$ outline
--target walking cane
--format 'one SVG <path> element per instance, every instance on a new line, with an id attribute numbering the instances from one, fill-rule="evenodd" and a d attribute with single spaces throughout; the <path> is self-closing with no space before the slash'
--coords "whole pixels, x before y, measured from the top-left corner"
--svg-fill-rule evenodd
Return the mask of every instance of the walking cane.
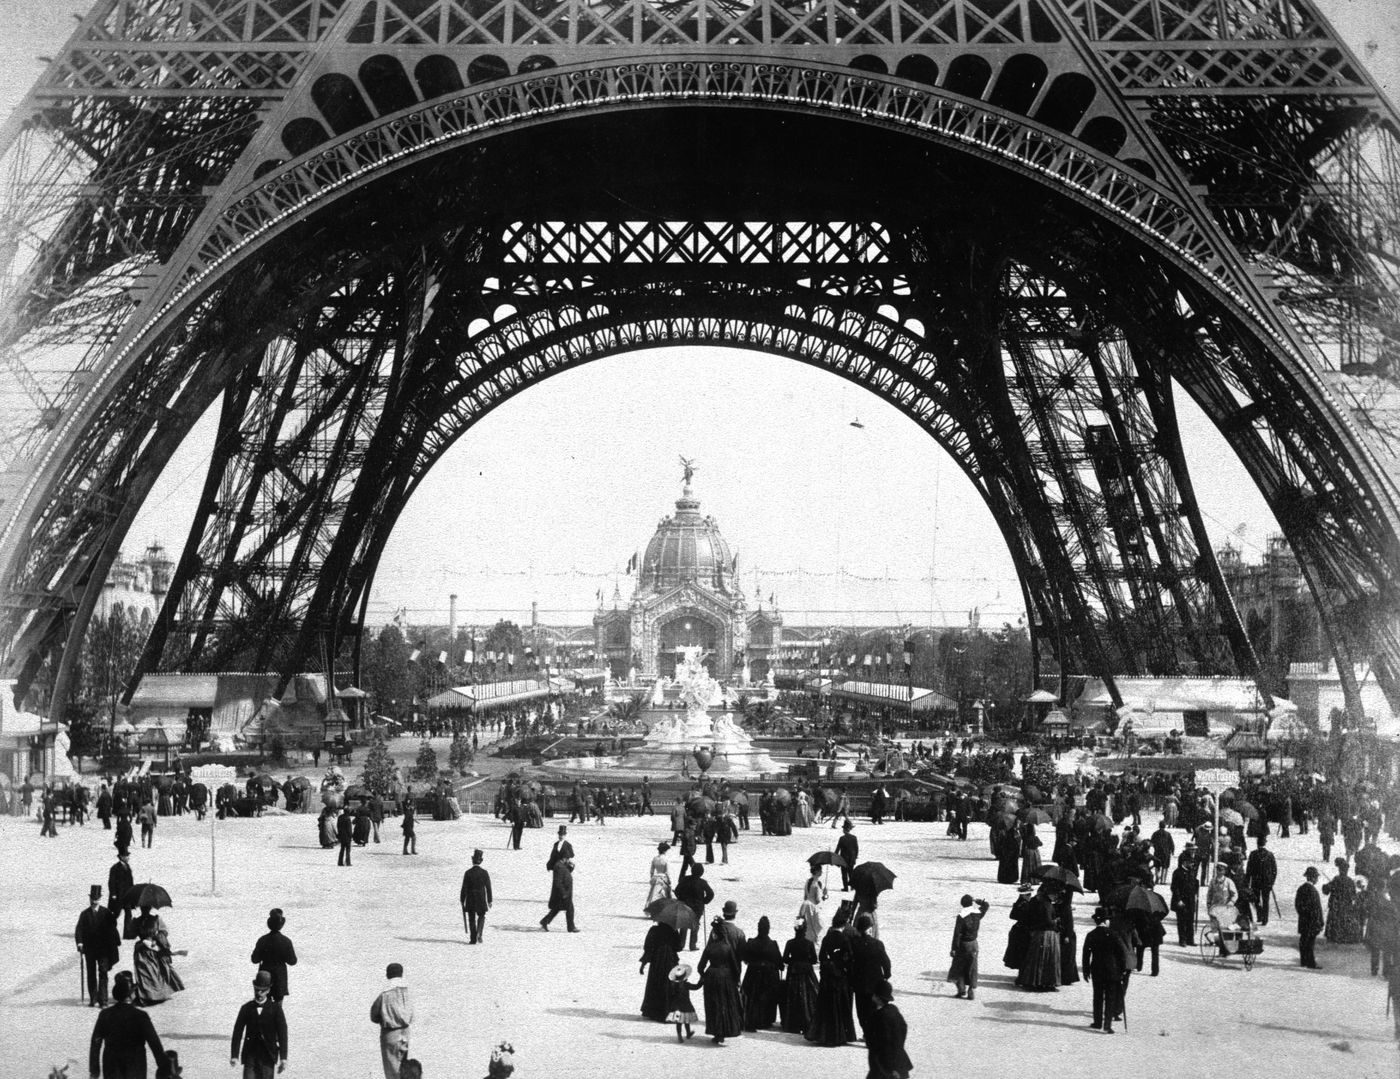
<path id="1" fill-rule="evenodd" d="M 79 955 L 80 965 L 80 1002 L 86 1002 L 85 975 L 85 966 L 84 957 L 80 951 Z"/>

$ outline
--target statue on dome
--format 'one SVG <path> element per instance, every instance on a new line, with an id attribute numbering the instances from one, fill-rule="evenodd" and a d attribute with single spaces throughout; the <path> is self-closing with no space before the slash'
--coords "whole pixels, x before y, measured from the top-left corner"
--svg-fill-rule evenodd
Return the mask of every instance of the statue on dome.
<path id="1" fill-rule="evenodd" d="M 694 459 L 688 459 L 681 455 L 680 460 L 683 470 L 683 484 L 688 488 L 693 477 L 696 467 Z"/>

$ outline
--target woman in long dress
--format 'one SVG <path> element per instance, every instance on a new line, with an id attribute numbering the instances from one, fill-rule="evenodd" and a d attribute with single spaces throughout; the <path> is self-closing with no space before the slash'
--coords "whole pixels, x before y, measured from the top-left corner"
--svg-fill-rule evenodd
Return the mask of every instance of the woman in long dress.
<path id="1" fill-rule="evenodd" d="M 661 842 L 657 848 L 658 853 L 651 862 L 649 888 L 644 907 L 644 913 L 656 900 L 672 898 L 672 889 L 666 855 L 670 848 L 669 843 Z"/>
<path id="2" fill-rule="evenodd" d="M 1358 895 L 1354 879 L 1348 875 L 1349 864 L 1346 859 L 1339 857 L 1333 861 L 1338 871 L 1333 879 L 1323 884 L 1321 890 L 1328 898 L 1325 928 L 1325 939 L 1334 943 L 1349 944 L 1360 943 L 1363 938 L 1363 927 Z"/>
<path id="3" fill-rule="evenodd" d="M 819 956 L 820 979 L 815 1010 L 805 1035 L 808 1042 L 830 1047 L 845 1045 L 856 1037 L 853 1015 L 853 995 L 849 980 L 852 956 L 849 940 L 842 928 L 843 920 L 839 913 L 822 940 Z"/>
<path id="4" fill-rule="evenodd" d="M 744 1029 L 750 1031 L 766 1030 L 775 1023 L 783 987 L 781 979 L 782 958 L 777 943 L 770 937 L 770 922 L 767 916 L 762 916 L 757 925 L 757 937 L 745 941 L 743 957 L 745 968 L 741 994 L 744 1010 Z"/>
<path id="5" fill-rule="evenodd" d="M 1036 833 L 1035 825 L 1028 821 L 1023 824 L 1021 830 L 1022 849 L 1020 883 L 1032 882 L 1035 878 L 1035 872 L 1041 867 L 1041 856 L 1039 850 L 1042 842 Z"/>
<path id="6" fill-rule="evenodd" d="M 1069 888 L 1061 887 L 1054 892 L 1053 906 L 1059 934 L 1060 948 L 1060 985 L 1074 984 L 1080 980 L 1078 961 L 1080 957 L 1077 948 L 1077 934 L 1074 923 L 1073 912 L 1073 893 Z"/>
<path id="7" fill-rule="evenodd" d="M 800 918 L 794 927 L 794 936 L 785 944 L 782 959 L 786 972 L 782 1013 L 782 1030 L 787 1033 L 806 1034 L 816 1009 L 819 988 L 816 972 L 818 957 L 815 944 L 808 938 L 805 924 Z"/>
<path id="8" fill-rule="evenodd" d="M 1016 981 L 1019 986 L 1036 991 L 1057 989 L 1060 983 L 1060 939 L 1054 910 L 1048 888 L 1043 885 L 1040 891 L 1025 908 L 1022 919 L 1027 933 L 1026 951 Z"/>
<path id="9" fill-rule="evenodd" d="M 678 962 L 681 940 L 679 932 L 669 925 L 659 923 L 652 926 L 645 938 L 639 973 L 645 973 L 647 978 L 641 1012 L 645 1017 L 658 1021 L 669 1021 L 670 1006 L 669 975 Z"/>
<path id="10" fill-rule="evenodd" d="M 723 919 L 717 917 L 712 923 L 711 935 L 696 967 L 703 989 L 706 1032 L 717 1044 L 722 1044 L 726 1038 L 741 1035 L 743 1027 L 743 1011 L 740 995 L 740 963 L 722 927 Z"/>
<path id="11" fill-rule="evenodd" d="M 807 828 L 812 826 L 814 817 L 811 795 L 803 788 L 797 792 L 793 824 L 797 827 Z"/>
<path id="12" fill-rule="evenodd" d="M 1018 828 L 1013 824 L 999 829 L 997 840 L 996 853 L 999 861 L 997 879 L 1000 884 L 1017 884 L 1020 878 L 1021 841 Z"/>
<path id="13" fill-rule="evenodd" d="M 167 931 L 162 919 L 147 907 L 142 907 L 140 915 L 133 923 L 137 938 L 133 958 L 136 992 L 135 1003 L 145 1006 L 163 1002 L 185 988 L 183 982 L 173 968 L 172 955 L 179 954 L 171 950 Z"/>
<path id="14" fill-rule="evenodd" d="M 822 867 L 813 864 L 811 874 L 804 885 L 803 897 L 797 917 L 807 926 L 808 940 L 819 940 L 824 930 L 824 924 L 821 913 L 820 906 L 827 896 L 827 890 L 822 879 Z"/>

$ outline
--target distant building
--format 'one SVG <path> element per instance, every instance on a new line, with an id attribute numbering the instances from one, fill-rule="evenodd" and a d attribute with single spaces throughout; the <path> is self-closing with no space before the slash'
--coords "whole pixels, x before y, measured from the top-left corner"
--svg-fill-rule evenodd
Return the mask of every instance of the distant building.
<path id="1" fill-rule="evenodd" d="M 1292 664 L 1322 662 L 1331 656 L 1331 648 L 1323 631 L 1317 608 L 1297 560 L 1283 536 L 1272 536 L 1258 562 L 1245 562 L 1239 550 L 1228 546 L 1216 552 L 1221 571 L 1249 639 L 1264 670 L 1265 678 L 1275 692 L 1283 692 Z"/>
<path id="2" fill-rule="evenodd" d="M 682 648 L 702 647 L 705 667 L 721 682 L 764 681 L 783 642 L 783 619 L 777 611 L 763 608 L 761 598 L 756 599 L 756 610 L 750 610 L 737 581 L 737 562 L 713 517 L 700 515 L 700 502 L 692 496 L 688 475 L 674 515 L 663 518 L 639 559 L 637 588 L 625 605 L 616 589 L 611 610 L 601 603 L 594 617 L 595 648 L 615 678 L 625 678 L 632 669 L 641 678 L 674 677 Z"/>
<path id="3" fill-rule="evenodd" d="M 153 542 L 139 558 L 129 560 L 120 552 L 108 573 L 94 611 L 95 617 L 104 618 L 117 611 L 143 627 L 149 625 L 156 617 L 170 588 L 174 564 L 158 541 Z"/>

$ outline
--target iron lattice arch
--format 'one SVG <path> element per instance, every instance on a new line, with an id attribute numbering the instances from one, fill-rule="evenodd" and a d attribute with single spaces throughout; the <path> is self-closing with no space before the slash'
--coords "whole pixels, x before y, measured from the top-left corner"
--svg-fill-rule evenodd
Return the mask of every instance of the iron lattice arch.
<path id="1" fill-rule="evenodd" d="M 9 237 L 0 340 L 13 423 L 0 443 L 5 655 L 26 677 L 55 655 L 60 710 L 77 640 L 132 515 L 179 439 L 222 390 L 220 436 L 198 516 L 143 666 L 297 668 L 331 661 L 357 628 L 387 532 L 426 467 L 486 410 L 565 365 L 658 342 L 731 343 L 823 365 L 893 400 L 951 452 L 987 500 L 1020 569 L 1038 648 L 1094 673 L 1256 669 L 1210 550 L 1181 455 L 1172 394 L 1187 391 L 1218 424 L 1270 501 L 1316 596 L 1352 702 L 1351 662 L 1370 657 L 1393 698 L 1400 661 L 1396 281 L 1397 139 L 1394 113 L 1311 7 L 1289 0 L 1171 5 L 1154 0 L 813 4 L 458 2 L 454 0 L 111 0 L 97 5 L 5 130 L 0 214 Z"/>

